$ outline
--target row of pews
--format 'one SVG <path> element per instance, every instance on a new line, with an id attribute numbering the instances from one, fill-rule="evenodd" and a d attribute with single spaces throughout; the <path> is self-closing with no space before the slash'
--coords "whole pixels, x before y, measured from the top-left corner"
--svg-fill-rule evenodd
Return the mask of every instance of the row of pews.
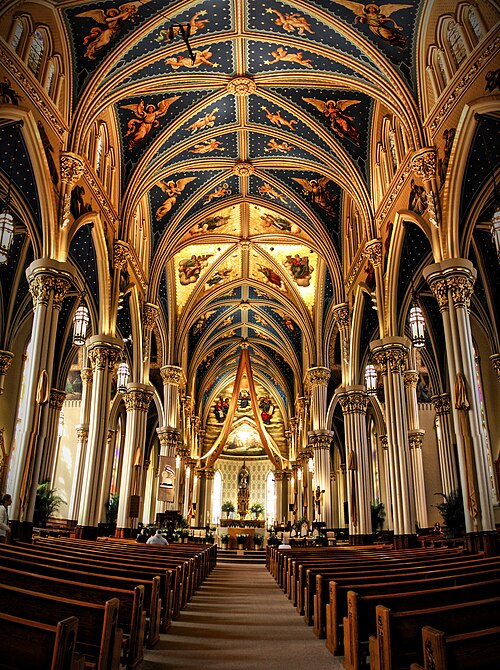
<path id="1" fill-rule="evenodd" d="M 160 639 L 160 633 L 167 631 L 216 564 L 216 546 L 195 544 L 146 545 L 127 540 L 108 538 L 91 541 L 62 538 L 35 538 L 33 542 L 0 546 L 0 626 L 2 640 L 0 656 L 0 668 L 67 670 L 133 670 L 142 663 L 144 646 L 153 648 Z"/>
<path id="2" fill-rule="evenodd" d="M 423 670 L 480 669 L 497 668 L 500 655 L 500 556 L 486 557 L 483 553 L 467 556 L 462 549 L 430 548 L 394 550 L 389 547 L 328 547 L 294 548 L 283 550 L 267 548 L 267 567 L 298 611 L 319 638 L 326 638 L 326 646 L 335 655 L 343 656 L 346 670 L 357 670 L 368 665 L 375 670 Z"/>

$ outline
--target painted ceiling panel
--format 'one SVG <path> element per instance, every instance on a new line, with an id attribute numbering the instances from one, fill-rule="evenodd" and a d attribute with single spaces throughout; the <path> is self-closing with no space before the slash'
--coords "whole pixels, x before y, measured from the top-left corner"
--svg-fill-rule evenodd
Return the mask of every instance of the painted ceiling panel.
<path id="1" fill-rule="evenodd" d="M 206 334 L 215 322 L 224 314 L 231 309 L 229 305 L 223 305 L 216 307 L 207 309 L 194 323 L 191 328 L 189 334 L 189 354 L 191 358 L 196 346 L 202 337 L 206 336 Z"/>
<path id="2" fill-rule="evenodd" d="M 235 160 L 240 156 L 239 143 L 239 138 L 237 132 L 220 132 L 209 136 L 189 138 L 176 148 L 174 154 L 172 149 L 165 153 L 168 158 L 163 166 L 167 168 L 183 161 L 193 161 L 193 166 L 204 161 L 206 164 L 207 158 L 214 165 L 219 162 L 229 159 Z"/>
<path id="3" fill-rule="evenodd" d="M 233 206 L 221 209 L 209 215 L 204 215 L 203 211 L 198 214 L 196 222 L 189 230 L 187 234 L 183 239 L 184 242 L 192 241 L 201 236 L 205 237 L 212 234 L 217 235 L 233 235 L 239 237 L 241 234 L 241 209 L 240 205 L 233 205 Z"/>
<path id="4" fill-rule="evenodd" d="M 252 132 L 249 137 L 249 155 L 250 159 L 257 159 L 262 158 L 267 160 L 272 159 L 279 159 L 280 163 L 286 156 L 287 162 L 305 160 L 303 159 L 316 163 L 324 168 L 326 164 L 322 163 L 321 156 L 317 153 L 313 153 L 314 147 L 310 146 L 310 150 L 304 147 L 304 143 L 301 139 L 300 144 L 294 140 L 288 141 L 278 136 L 282 133 L 278 130 L 274 131 L 271 129 L 266 133 Z"/>

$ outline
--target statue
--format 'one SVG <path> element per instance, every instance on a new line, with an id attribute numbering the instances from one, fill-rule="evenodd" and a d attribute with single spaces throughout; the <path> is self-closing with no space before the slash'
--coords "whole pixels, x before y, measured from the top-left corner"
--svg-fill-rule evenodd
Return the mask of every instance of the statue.
<path id="1" fill-rule="evenodd" d="M 315 517 L 316 520 L 320 520 L 321 514 L 321 506 L 323 494 L 325 491 L 320 488 L 320 486 L 317 486 L 314 495 Z"/>
<path id="2" fill-rule="evenodd" d="M 237 499 L 238 505 L 238 511 L 240 518 L 244 518 L 248 514 L 250 494 L 249 491 L 249 480 L 250 474 L 244 462 L 243 465 L 238 474 L 238 495 Z"/>

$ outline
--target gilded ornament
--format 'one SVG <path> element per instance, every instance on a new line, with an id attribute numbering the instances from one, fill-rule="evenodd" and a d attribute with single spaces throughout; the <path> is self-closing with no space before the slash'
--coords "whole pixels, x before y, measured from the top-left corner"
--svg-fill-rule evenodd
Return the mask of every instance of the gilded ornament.
<path id="1" fill-rule="evenodd" d="M 83 384 L 87 384 L 92 383 L 93 377 L 93 373 L 91 368 L 83 368 L 81 371 L 81 379 Z"/>
<path id="2" fill-rule="evenodd" d="M 341 307 L 334 309 L 333 315 L 337 324 L 340 329 L 348 329 L 350 324 L 350 314 L 348 306 L 341 306 Z"/>
<path id="3" fill-rule="evenodd" d="M 329 450 L 333 438 L 333 434 L 329 432 L 317 432 L 311 435 L 311 440 L 313 447 L 315 451 L 324 450 Z"/>
<path id="4" fill-rule="evenodd" d="M 81 442 L 82 442 L 88 439 L 89 431 L 88 427 L 83 427 L 79 426 L 81 427 L 76 427 L 77 439 Z"/>
<path id="5" fill-rule="evenodd" d="M 159 306 L 149 303 L 145 303 L 143 309 L 143 325 L 144 329 L 148 330 L 152 330 L 158 317 L 159 313 Z"/>
<path id="6" fill-rule="evenodd" d="M 85 166 L 83 160 L 80 158 L 70 154 L 63 153 L 60 158 L 61 180 L 71 186 L 75 185 L 82 177 L 85 170 Z"/>
<path id="7" fill-rule="evenodd" d="M 365 250 L 365 258 L 371 262 L 374 267 L 380 266 L 382 262 L 382 243 L 378 240 L 367 243 Z"/>
<path id="8" fill-rule="evenodd" d="M 329 368 L 319 367 L 311 368 L 307 371 L 309 383 L 310 381 L 311 386 L 327 386 L 331 375 L 331 371 Z"/>
<path id="9" fill-rule="evenodd" d="M 213 480 L 214 478 L 215 473 L 215 469 L 211 467 L 209 468 L 207 468 L 204 470 L 206 479 L 209 480 Z"/>
<path id="10" fill-rule="evenodd" d="M 447 394 L 441 394 L 436 396 L 432 396 L 431 400 L 434 406 L 435 411 L 438 415 L 443 414 L 449 414 L 451 410 L 450 396 Z"/>
<path id="11" fill-rule="evenodd" d="M 422 449 L 423 443 L 423 434 L 420 432 L 411 432 L 408 434 L 409 446 L 410 449 Z"/>
<path id="12" fill-rule="evenodd" d="M 125 269 L 127 264 L 129 252 L 128 246 L 125 242 L 121 241 L 115 241 L 113 248 L 113 267 L 121 270 Z"/>
<path id="13" fill-rule="evenodd" d="M 251 94 L 256 92 L 257 88 L 255 81 L 249 77 L 242 76 L 234 78 L 228 83 L 227 88 L 228 92 L 238 96 L 247 96 Z"/>
<path id="14" fill-rule="evenodd" d="M 53 287 L 54 292 L 53 303 L 54 308 L 60 310 L 63 302 L 70 288 L 70 283 L 67 279 L 63 278 L 55 277 Z"/>
<path id="15" fill-rule="evenodd" d="M 388 367 L 391 372 L 400 373 L 404 372 L 405 363 L 407 354 L 407 351 L 400 349 L 390 349 L 387 353 L 387 361 Z"/>
<path id="16" fill-rule="evenodd" d="M 413 370 L 406 370 L 404 373 L 404 385 L 407 387 L 412 387 L 416 388 L 419 378 L 418 372 L 417 372 Z"/>
<path id="17" fill-rule="evenodd" d="M 492 364 L 492 365 L 496 372 L 499 379 L 500 381 L 500 354 L 498 353 L 497 353 L 490 356 L 490 360 Z"/>
<path id="18" fill-rule="evenodd" d="M 183 374 L 181 367 L 175 366 L 165 366 L 160 369 L 160 373 L 164 384 L 179 385 Z"/>
<path id="19" fill-rule="evenodd" d="M 239 161 L 234 164 L 233 169 L 233 173 L 241 177 L 253 175 L 255 171 L 255 167 L 251 163 L 247 161 Z"/>
<path id="20" fill-rule="evenodd" d="M 9 368 L 14 357 L 14 353 L 9 351 L 4 350 L 0 350 L 0 376 L 5 375 Z"/>
<path id="21" fill-rule="evenodd" d="M 54 284 L 54 277 L 49 274 L 38 274 L 30 278 L 29 290 L 32 297 L 34 308 L 40 305 L 44 305 L 48 304 L 50 298 L 50 294 Z"/>
<path id="22" fill-rule="evenodd" d="M 103 370 L 107 367 L 109 371 L 113 371 L 115 364 L 120 360 L 120 352 L 118 349 L 109 347 L 107 344 L 97 344 L 89 350 L 88 355 L 93 367 L 94 371 L 99 370 Z"/>
<path id="23" fill-rule="evenodd" d="M 448 310 L 448 293 L 447 284 L 444 279 L 438 279 L 430 282 L 430 287 L 436 300 L 437 300 L 440 311 Z"/>
<path id="24" fill-rule="evenodd" d="M 50 408 L 57 410 L 59 413 L 62 409 L 63 405 L 66 398 L 66 392 L 58 390 L 53 388 L 54 389 L 50 389 L 49 400 L 49 404 Z"/>
<path id="25" fill-rule="evenodd" d="M 365 414 L 368 404 L 368 394 L 361 392 L 350 392 L 339 396 L 339 402 L 344 414 L 357 413 Z"/>
<path id="26" fill-rule="evenodd" d="M 437 153 L 435 149 L 428 148 L 421 151 L 412 157 L 410 165 L 412 170 L 416 176 L 424 181 L 428 181 L 436 177 L 437 157 Z"/>
<path id="27" fill-rule="evenodd" d="M 379 440 L 380 440 L 380 444 L 383 450 L 388 450 L 389 444 L 388 435 L 380 435 Z"/>
<path id="28" fill-rule="evenodd" d="M 274 473 L 274 477 L 275 481 L 283 481 L 284 476 L 284 472 L 281 470 L 275 470 Z"/>

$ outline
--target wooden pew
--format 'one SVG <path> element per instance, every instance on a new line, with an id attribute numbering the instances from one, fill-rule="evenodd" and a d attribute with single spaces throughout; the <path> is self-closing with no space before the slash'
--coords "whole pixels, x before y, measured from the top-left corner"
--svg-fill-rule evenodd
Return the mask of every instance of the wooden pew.
<path id="1" fill-rule="evenodd" d="M 121 637 L 122 633 L 117 626 L 119 603 L 117 598 L 110 599 L 104 605 L 63 598 L 6 585 L 0 583 L 0 611 L 4 613 L 16 611 L 22 618 L 54 626 L 59 622 L 74 615 L 78 620 L 78 632 L 75 649 L 84 656 L 87 662 L 92 662 L 96 670 L 119 670 L 120 666 Z"/>
<path id="2" fill-rule="evenodd" d="M 483 559 L 474 566 L 467 564 L 452 570 L 445 570 L 438 573 L 434 572 L 430 575 L 421 576 L 417 579 L 410 577 L 374 582 L 370 574 L 362 577 L 333 580 L 329 580 L 329 601 L 326 607 L 325 617 L 326 625 L 326 645 L 333 655 L 341 655 L 343 638 L 342 631 L 343 619 L 347 614 L 347 593 L 352 590 L 364 595 L 400 592 L 403 587 L 412 590 L 453 586 L 462 584 L 485 581 L 498 578 L 500 562 L 500 557 Z"/>
<path id="3" fill-rule="evenodd" d="M 16 550 L 15 546 L 0 545 L 0 558 L 3 566 L 76 582 L 82 582 L 118 589 L 132 590 L 141 585 L 144 589 L 143 607 L 149 614 L 147 637 L 148 646 L 153 646 L 159 641 L 160 629 L 161 584 L 159 576 L 145 578 L 143 575 L 138 574 L 132 575 L 124 571 L 107 569 L 82 562 L 76 563 L 68 563 L 62 558 L 54 558 L 37 554 L 31 554 L 24 550 Z"/>
<path id="4" fill-rule="evenodd" d="M 393 612 L 401 610 L 412 610 L 423 609 L 434 606 L 438 603 L 441 606 L 467 602 L 494 597 L 500 597 L 500 579 L 448 587 L 441 586 L 437 588 L 412 591 L 403 583 L 400 593 L 379 593 L 375 595 L 359 595 L 353 591 L 349 591 L 347 600 L 348 614 L 344 619 L 344 667 L 348 670 L 358 670 L 364 664 L 363 659 L 368 649 L 369 636 L 376 633 L 375 616 L 377 605 L 382 605 L 388 608 Z"/>
<path id="5" fill-rule="evenodd" d="M 78 619 L 73 616 L 60 621 L 55 625 L 49 625 L 6 614 L 0 612 L 0 627 L 3 639 L 0 660 L 0 667 L 21 670 L 33 670 L 38 667 L 48 670 L 74 670 L 73 659 L 78 627 Z"/>
<path id="6" fill-rule="evenodd" d="M 456 667 L 462 670 L 495 670 L 498 666 L 500 655 L 500 625 L 491 628 L 454 635 L 447 636 L 444 632 L 425 625 L 422 630 L 422 642 L 424 663 L 423 667 L 415 662 L 411 666 L 411 670 L 451 670 Z"/>
<path id="7" fill-rule="evenodd" d="M 128 590 L 67 580 L 59 578 L 26 572 L 1 565 L 0 570 L 0 584 L 16 587 L 20 585 L 26 589 L 59 597 L 77 600 L 87 603 L 97 603 L 102 605 L 112 598 L 118 598 L 120 602 L 118 614 L 118 626 L 122 629 L 124 636 L 124 643 L 122 649 L 123 664 L 128 668 L 136 668 L 142 661 L 146 619 L 143 608 L 144 594 L 144 585 L 136 585 L 133 590 Z"/>
<path id="8" fill-rule="evenodd" d="M 421 629 L 425 626 L 445 628 L 446 635 L 458 635 L 498 626 L 500 614 L 500 597 L 439 607 L 397 612 L 380 605 L 376 608 L 377 637 L 370 636 L 369 649 L 371 670 L 397 670 L 408 667 L 413 663 L 421 662 Z"/>

